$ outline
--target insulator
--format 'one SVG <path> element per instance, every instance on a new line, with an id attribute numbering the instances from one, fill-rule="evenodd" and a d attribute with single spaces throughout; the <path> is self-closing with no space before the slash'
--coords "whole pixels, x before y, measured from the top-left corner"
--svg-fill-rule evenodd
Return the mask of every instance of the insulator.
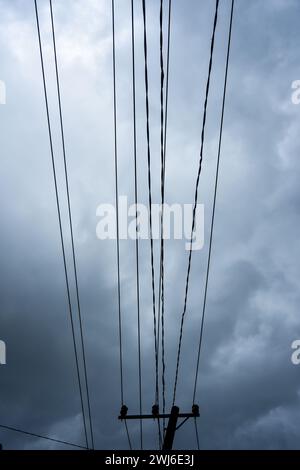
<path id="1" fill-rule="evenodd" d="M 158 417 L 159 413 L 159 406 L 156 404 L 152 406 L 152 413 L 154 417 Z"/>
<path id="2" fill-rule="evenodd" d="M 126 417 L 127 414 L 128 408 L 126 405 L 122 405 L 120 412 L 120 415 L 121 419 L 127 418 Z"/>

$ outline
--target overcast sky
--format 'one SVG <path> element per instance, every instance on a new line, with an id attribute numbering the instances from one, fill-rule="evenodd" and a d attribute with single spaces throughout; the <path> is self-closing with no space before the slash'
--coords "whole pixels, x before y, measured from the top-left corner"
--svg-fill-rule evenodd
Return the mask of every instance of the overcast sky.
<path id="1" fill-rule="evenodd" d="M 300 78 L 299 61 L 300 40 L 299 31 L 300 3 L 296 0 L 236 0 L 213 251 L 197 400 L 202 414 L 198 421 L 201 449 L 281 449 L 300 448 L 300 368 L 291 363 L 291 342 L 300 338 L 299 189 L 299 161 L 300 107 L 291 102 L 291 83 Z M 0 0 L 0 79 L 6 83 L 6 105 L 0 105 L 0 137 L 1 141 L 0 196 L 1 225 L 0 240 L 0 339 L 6 342 L 8 363 L 0 366 L 0 424 L 85 445 L 61 253 L 33 0 Z M 128 448 L 123 424 L 117 421 L 120 405 L 116 256 L 116 241 L 101 241 L 96 238 L 97 205 L 114 202 L 114 182 L 111 0 L 53 0 L 75 239 L 95 441 L 98 449 Z M 204 95 L 215 1 L 172 0 L 172 14 L 166 170 L 166 202 L 193 203 L 198 160 Z M 205 204 L 205 249 L 194 252 L 176 404 L 184 411 L 190 411 L 201 314 L 218 138 L 230 5 L 230 0 L 221 0 L 208 108 L 206 139 L 198 202 Z M 116 52 L 119 171 L 119 193 L 134 201 L 130 0 L 116 0 Z M 121 296 L 123 323 L 125 402 L 132 413 L 138 412 L 137 331 L 135 244 L 133 240 L 121 241 Z M 171 406 L 180 318 L 183 304 L 187 257 L 183 240 L 169 240 L 165 247 L 165 291 L 167 390 L 167 407 Z M 153 200 L 160 201 L 159 0 L 147 0 Z M 150 245 L 148 240 L 140 242 L 143 385 L 144 412 L 151 412 L 155 389 L 150 257 Z M 70 250 L 48 0 L 38 1 L 60 193 L 69 266 L 72 278 Z M 147 202 L 147 163 L 141 1 L 136 1 L 137 142 L 140 201 Z M 0 441 L 6 449 L 64 448 L 57 444 L 0 429 Z M 196 448 L 193 422 L 189 422 L 176 433 L 175 448 Z M 157 447 L 156 426 L 145 422 L 145 448 Z M 134 448 L 139 445 L 139 423 L 128 423 Z M 72 294 L 75 315 L 75 293 L 72 281 Z M 159 252 L 155 242 L 156 269 Z"/>

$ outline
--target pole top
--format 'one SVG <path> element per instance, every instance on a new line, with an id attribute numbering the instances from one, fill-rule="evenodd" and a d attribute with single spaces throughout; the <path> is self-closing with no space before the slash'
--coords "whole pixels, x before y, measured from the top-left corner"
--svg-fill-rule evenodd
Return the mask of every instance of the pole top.
<path id="1" fill-rule="evenodd" d="M 173 405 L 171 411 L 172 414 L 178 414 L 179 412 L 179 407 L 175 405 Z"/>

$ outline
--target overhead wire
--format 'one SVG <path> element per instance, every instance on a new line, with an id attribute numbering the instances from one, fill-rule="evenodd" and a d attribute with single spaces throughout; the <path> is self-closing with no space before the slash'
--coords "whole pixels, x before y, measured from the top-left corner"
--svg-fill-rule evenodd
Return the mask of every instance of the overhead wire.
<path id="1" fill-rule="evenodd" d="M 164 150 L 163 146 L 164 142 L 164 126 L 163 128 L 164 120 L 164 73 L 163 50 L 163 0 L 161 0 L 160 3 L 160 68 L 161 72 L 160 75 L 161 79 L 160 96 L 160 111 L 161 117 L 160 121 L 161 133 L 161 199 L 161 258 L 162 262 L 161 265 L 160 280 L 159 284 L 161 289 L 161 305 L 162 311 L 161 315 L 162 327 L 162 393 L 163 409 L 163 413 L 165 413 L 165 360 L 164 337 L 164 267 L 163 263 L 164 259 L 164 245 L 163 222 L 164 193 Z M 165 426 L 165 419 L 163 419 L 163 430 Z M 159 318 L 158 323 L 159 325 Z"/>
<path id="2" fill-rule="evenodd" d="M 170 39 L 171 2 L 171 0 L 169 0 L 168 29 L 167 60 L 167 83 L 165 103 L 165 110 L 166 116 L 164 120 L 164 78 L 165 80 L 163 53 L 163 0 L 161 0 L 160 5 L 160 83 L 160 115 L 161 163 L 161 207 L 160 230 L 160 258 L 158 308 L 158 329 L 157 333 L 158 355 L 159 353 L 160 329 L 160 320 L 161 322 L 161 339 L 162 377 L 162 392 L 163 414 L 165 414 L 166 403 L 165 390 L 166 386 L 165 381 L 165 373 L 166 369 L 165 358 L 165 332 L 164 309 L 164 227 L 164 211 L 165 189 L 165 172 L 166 140 L 167 118 L 168 90 L 169 61 Z M 163 431 L 165 428 L 165 418 L 163 418 Z"/>
<path id="3" fill-rule="evenodd" d="M 82 319 L 78 280 L 77 265 L 75 251 L 72 216 L 69 183 L 66 152 L 65 140 L 62 109 L 60 86 L 56 45 L 54 22 L 52 0 L 49 0 L 51 18 L 51 22 L 53 45 L 55 63 L 55 67 L 57 91 L 59 111 L 60 125 L 62 143 L 65 179 L 67 198 L 68 212 L 69 224 L 71 239 L 71 243 L 73 263 L 75 282 L 76 295 L 78 312 L 81 344 L 83 359 L 83 364 L 85 383 L 90 429 L 92 447 L 94 450 L 94 437 L 91 410 L 89 389 L 88 382 L 86 358 L 84 341 Z"/>
<path id="4" fill-rule="evenodd" d="M 138 212 L 137 208 L 138 200 L 138 187 L 137 164 L 137 150 L 136 127 L 136 87 L 135 64 L 135 39 L 134 16 L 134 0 L 131 0 L 131 28 L 132 50 L 132 63 L 133 107 L 133 136 L 134 170 L 134 190 L 135 194 L 136 220 L 136 236 L 135 247 L 136 269 L 136 285 L 137 307 L 137 319 L 138 341 L 138 364 L 139 386 L 139 413 L 142 414 L 142 380 L 141 357 L 141 332 L 140 309 L 140 292 L 139 269 L 139 258 L 138 219 Z M 140 419 L 140 446 L 143 450 L 143 426 L 142 419 Z"/>
<path id="5" fill-rule="evenodd" d="M 61 444 L 70 446 L 82 449 L 88 450 L 88 448 L 84 446 L 76 444 L 66 441 L 53 438 L 35 433 L 30 432 L 17 428 L 0 424 L 0 428 L 11 431 L 38 438 Z"/>
<path id="6" fill-rule="evenodd" d="M 163 414 L 165 410 L 165 393 L 164 294 L 164 247 L 163 224 L 163 211 L 165 192 L 165 172 L 169 63 L 171 0 L 169 4 L 165 114 L 164 115 L 164 81 L 163 44 L 163 0 L 160 3 L 160 56 L 161 78 L 160 101 L 160 116 L 161 130 L 160 134 L 161 154 L 161 201 L 162 205 L 161 220 L 160 271 L 158 308 L 158 318 L 156 318 L 154 255 L 152 224 L 151 156 L 150 145 L 149 90 L 147 55 L 146 0 L 142 0 L 144 29 L 145 86 L 146 94 L 147 148 L 149 213 L 150 237 L 152 292 L 155 358 L 155 403 L 159 405 L 158 356 L 160 324 L 161 319 L 162 378 Z M 45 74 L 37 4 L 35 0 L 35 8 L 46 109 L 53 173 L 65 275 L 73 341 L 80 395 L 86 442 L 86 447 L 62 441 L 2 425 L 0 427 L 56 442 L 81 448 L 89 448 L 78 356 L 76 341 L 64 242 L 52 136 Z M 50 7 L 57 90 L 63 151 L 64 167 L 73 262 L 83 361 L 92 447 L 94 449 L 94 441 L 83 331 L 78 281 L 69 185 L 65 142 L 59 76 L 53 15 L 52 0 L 49 0 Z M 183 326 L 186 312 L 192 255 L 192 243 L 195 226 L 195 215 L 198 197 L 198 187 L 202 166 L 207 108 L 218 14 L 219 0 L 216 3 L 205 97 L 201 137 L 200 156 L 196 184 L 190 245 L 183 311 L 181 319 L 173 398 L 173 405 L 176 397 L 183 330 Z M 118 172 L 116 74 L 115 43 L 115 21 L 114 0 L 112 0 L 113 60 L 114 139 L 115 185 L 117 244 L 118 317 L 119 324 L 120 385 L 121 389 L 121 403 L 124 404 L 121 297 L 120 276 L 119 218 L 118 205 Z M 196 393 L 208 287 L 218 182 L 225 105 L 231 38 L 234 2 L 232 1 L 222 107 L 215 185 L 207 267 L 204 296 L 193 398 L 194 403 Z M 137 204 L 138 196 L 136 137 L 136 95 L 134 28 L 134 13 L 133 0 L 131 1 L 132 37 L 133 110 L 135 204 Z M 139 398 L 140 414 L 142 414 L 141 344 L 140 321 L 139 262 L 139 248 L 137 235 L 136 240 L 136 265 L 137 287 L 139 379 Z M 130 450 L 132 446 L 126 421 L 124 420 Z M 140 419 L 140 442 L 143 449 L 142 424 Z M 195 421 L 195 429 L 198 448 L 199 442 L 197 426 Z M 161 433 L 158 419 L 158 426 L 161 444 Z M 138 224 L 136 216 L 136 233 L 138 233 Z"/>
<path id="7" fill-rule="evenodd" d="M 42 73 L 43 84 L 45 104 L 50 147 L 51 158 L 55 191 L 60 237 L 62 252 L 65 277 L 66 282 L 67 296 L 69 310 L 69 314 L 72 334 L 74 351 L 79 389 L 81 406 L 84 428 L 86 443 L 86 447 L 89 447 L 85 413 L 81 380 L 80 373 L 78 355 L 75 334 L 72 305 L 71 302 L 70 290 L 66 259 L 65 247 L 62 228 L 61 211 L 60 206 L 57 179 L 53 146 L 52 133 L 49 110 L 47 89 L 44 66 L 44 62 L 41 39 L 39 17 L 37 4 L 37 0 L 34 0 L 35 6 L 36 21 L 40 56 Z"/>
<path id="8" fill-rule="evenodd" d="M 152 200 L 151 177 L 151 161 L 150 138 L 149 109 L 149 94 L 148 71 L 147 35 L 146 18 L 146 9 L 145 0 L 142 0 L 144 33 L 144 60 L 145 82 L 146 108 L 146 121 L 147 143 L 147 153 L 148 175 L 148 189 L 149 211 L 149 224 L 150 238 L 151 260 L 152 293 L 153 320 L 154 328 L 155 363 L 156 372 L 155 373 L 156 378 L 155 383 L 155 403 L 159 404 L 159 392 L 158 369 L 157 339 L 156 311 L 155 304 L 155 284 L 153 239 L 152 222 Z"/>
<path id="9" fill-rule="evenodd" d="M 124 422 L 126 433 L 128 441 L 130 451 L 131 450 L 133 450 L 133 449 L 130 436 L 128 427 L 126 418 L 124 421 Z"/>
<path id="10" fill-rule="evenodd" d="M 199 370 L 199 366 L 203 334 L 205 316 L 207 300 L 207 296 L 209 279 L 211 260 L 212 247 L 214 227 L 216 206 L 217 195 L 219 175 L 220 161 L 222 141 L 226 98 L 227 84 L 230 54 L 232 31 L 234 7 L 234 0 L 232 0 L 231 5 L 228 39 L 225 72 L 223 92 L 221 116 L 218 145 L 217 162 L 215 180 L 212 212 L 210 230 L 209 246 L 207 263 L 205 283 L 203 306 L 199 339 L 195 377 L 193 395 L 193 404 L 195 400 Z"/>
<path id="11" fill-rule="evenodd" d="M 158 364 L 157 326 L 156 311 L 155 288 L 154 256 L 152 221 L 152 196 L 151 173 L 151 160 L 150 137 L 150 128 L 149 105 L 149 91 L 148 68 L 148 58 L 147 35 L 146 8 L 146 4 L 145 0 L 142 0 L 143 22 L 144 52 L 144 68 L 145 90 L 146 112 L 146 124 L 147 146 L 148 183 L 148 192 L 149 214 L 149 226 L 150 244 L 151 266 L 152 292 L 153 325 L 155 361 L 155 403 L 159 408 L 159 387 Z M 158 418 L 158 429 L 160 448 L 161 446 L 161 432 Z"/>
<path id="12" fill-rule="evenodd" d="M 199 437 L 198 429 L 197 420 L 195 416 L 194 421 L 195 434 L 196 438 L 197 450 L 200 450 L 200 446 Z"/>
<path id="13" fill-rule="evenodd" d="M 164 155 L 163 168 L 163 185 L 165 185 L 165 166 L 166 158 L 167 136 L 168 109 L 168 101 L 169 79 L 169 68 L 170 46 L 171 19 L 171 5 L 173 1 L 169 0 L 168 15 L 168 29 L 167 52 L 167 56 L 166 79 L 165 105 L 164 134 L 164 140 L 163 151 Z M 163 260 L 162 259 L 162 250 L 160 250 L 160 269 L 159 267 L 160 275 L 159 291 L 158 302 L 158 327 L 157 331 L 158 341 L 158 349 L 159 351 L 160 331 L 160 327 L 161 319 L 160 315 L 161 309 L 161 276 Z M 160 225 L 160 230 L 163 225 L 164 215 L 164 207 L 162 207 L 161 215 L 162 219 Z M 160 232 L 160 240 L 162 236 L 162 232 Z"/>
<path id="14" fill-rule="evenodd" d="M 112 0 L 112 46 L 113 68 L 113 110 L 114 132 L 114 157 L 115 189 L 116 219 L 116 231 L 117 271 L 117 285 L 118 307 L 119 340 L 119 350 L 120 372 L 120 387 L 121 405 L 124 406 L 124 392 L 123 369 L 123 355 L 122 332 L 121 297 L 120 267 L 120 248 L 119 239 L 120 241 L 119 232 L 119 207 L 118 205 L 119 201 L 118 178 L 118 158 L 117 135 L 117 107 L 116 84 L 116 58 L 115 49 L 116 51 L 115 42 L 115 9 L 114 0 Z M 125 427 L 129 448 L 132 449 L 132 447 L 129 432 L 125 419 Z"/>
<path id="15" fill-rule="evenodd" d="M 117 257 L 117 283 L 118 305 L 118 312 L 119 334 L 119 349 L 120 371 L 121 404 L 124 405 L 124 397 L 123 374 L 123 365 L 122 342 L 122 327 L 121 304 L 120 274 L 120 258 L 119 235 L 119 203 L 118 180 L 118 164 L 117 141 L 117 114 L 116 91 L 116 72 L 115 49 L 115 17 L 114 0 L 112 0 L 112 25 L 113 59 L 113 102 L 114 114 L 113 118 L 114 120 L 114 161 L 115 169 L 114 167 L 115 179 L 115 193 L 116 215 L 116 233 L 117 237 L 116 241 Z"/>
<path id="16" fill-rule="evenodd" d="M 173 395 L 173 406 L 175 402 L 178 379 L 179 367 L 183 332 L 183 328 L 187 305 L 188 291 L 192 257 L 192 247 L 193 235 L 195 227 L 195 218 L 197 205 L 199 181 L 202 168 L 203 155 L 205 130 L 208 100 L 211 77 L 213 55 L 215 42 L 215 36 L 218 17 L 219 0 L 216 0 L 212 34 L 210 52 L 210 56 L 208 70 L 208 74 L 206 86 L 204 106 L 203 116 L 201 137 L 200 154 L 198 171 L 196 181 L 195 195 L 194 199 L 192 223 L 189 254 L 185 289 L 184 304 L 183 311 L 181 317 L 180 329 L 178 346 L 175 377 Z"/>
<path id="17" fill-rule="evenodd" d="M 171 21 L 171 0 L 169 0 L 168 9 L 168 19 L 167 42 L 167 56 L 165 96 L 165 106 L 163 114 L 162 101 L 161 103 L 162 112 L 161 110 L 162 121 L 164 113 L 164 130 L 161 129 L 161 137 L 163 134 L 163 144 L 161 145 L 163 154 L 161 165 L 161 209 L 160 232 L 160 265 L 159 269 L 160 275 L 159 284 L 158 307 L 158 329 L 157 333 L 158 353 L 159 355 L 160 337 L 160 323 L 161 325 L 161 346 L 162 366 L 163 408 L 163 413 L 165 413 L 166 400 L 165 397 L 165 373 L 166 369 L 165 358 L 165 330 L 164 307 L 164 235 L 163 231 L 164 217 L 165 183 L 165 166 L 166 158 L 167 136 L 168 108 L 169 73 L 170 43 Z M 164 75 L 162 49 L 163 49 L 162 36 L 162 13 L 160 19 L 160 35 L 161 41 L 160 45 L 161 61 L 161 100 L 162 100 L 163 86 L 163 79 Z M 165 430 L 165 418 L 163 418 L 163 430 Z"/>

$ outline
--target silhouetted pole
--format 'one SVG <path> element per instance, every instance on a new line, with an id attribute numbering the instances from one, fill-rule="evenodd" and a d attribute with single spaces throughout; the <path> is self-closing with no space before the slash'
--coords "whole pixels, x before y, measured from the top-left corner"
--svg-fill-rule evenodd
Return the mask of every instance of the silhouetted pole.
<path id="1" fill-rule="evenodd" d="M 166 432 L 163 445 L 163 450 L 171 450 L 172 448 L 176 430 L 178 417 L 179 415 L 179 409 L 177 406 L 173 406 L 171 410 L 171 414 L 170 415 Z"/>
<path id="2" fill-rule="evenodd" d="M 174 438 L 176 430 L 180 428 L 189 418 L 197 418 L 200 416 L 199 411 L 199 405 L 193 404 L 191 413 L 180 413 L 178 406 L 173 406 L 170 414 L 160 414 L 159 410 L 157 405 L 153 405 L 151 414 L 146 414 L 138 415 L 140 414 L 128 415 L 128 408 L 125 404 L 121 408 L 120 414 L 118 417 L 119 420 L 129 420 L 152 419 L 156 420 L 163 419 L 169 419 L 167 427 L 163 445 L 161 450 L 171 450 L 173 445 Z M 185 418 L 178 426 L 177 425 L 178 418 Z"/>

